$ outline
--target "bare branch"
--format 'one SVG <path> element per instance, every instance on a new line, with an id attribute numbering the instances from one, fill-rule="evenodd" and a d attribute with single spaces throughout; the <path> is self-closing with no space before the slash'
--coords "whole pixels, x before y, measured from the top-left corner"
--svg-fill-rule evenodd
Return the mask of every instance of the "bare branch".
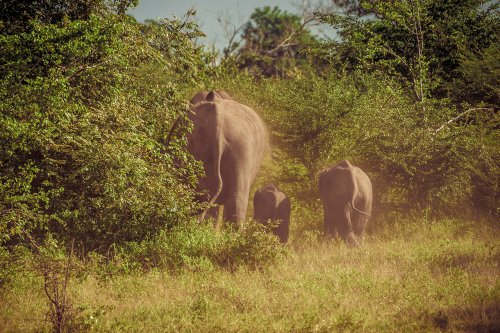
<path id="1" fill-rule="evenodd" d="M 281 49 L 286 49 L 292 46 L 296 45 L 298 44 L 293 42 L 293 41 L 299 34 L 299 33 L 303 31 L 306 26 L 313 22 L 317 21 L 317 17 L 314 14 L 308 15 L 303 14 L 301 21 L 301 24 L 297 29 L 293 29 L 291 32 L 282 42 L 272 49 L 266 52 L 267 54 L 272 55 L 277 51 Z"/>
<path id="2" fill-rule="evenodd" d="M 484 110 L 487 111 L 493 111 L 493 108 L 471 108 L 461 113 L 455 117 L 449 120 L 438 128 L 435 131 L 436 134 L 448 125 L 462 117 L 467 114 L 474 111 Z"/>
<path id="3" fill-rule="evenodd" d="M 320 21 L 315 13 L 330 13 L 335 12 L 337 8 L 332 1 L 318 0 L 314 1 L 308 0 L 297 1 L 293 2 L 294 6 L 298 8 L 302 12 L 301 15 L 302 18 L 310 23 L 314 22 L 314 25 L 319 25 Z"/>
<path id="4" fill-rule="evenodd" d="M 234 42 L 237 37 L 246 25 L 248 21 L 244 19 L 240 12 L 238 7 L 238 22 L 244 22 L 239 25 L 234 24 L 231 17 L 229 11 L 219 13 L 217 19 L 220 24 L 221 24 L 224 31 L 225 37 L 227 41 L 227 46 L 225 49 L 225 57 L 230 56 L 235 50 L 233 48 Z"/>
<path id="5" fill-rule="evenodd" d="M 96 64 L 87 66 L 83 66 L 83 65 L 78 67 L 77 70 L 76 70 L 68 76 L 65 78 L 68 80 L 75 76 L 76 75 L 80 74 L 80 73 L 94 68 L 99 67 L 105 64 L 110 62 L 109 58 L 108 60 L 106 60 Z"/>

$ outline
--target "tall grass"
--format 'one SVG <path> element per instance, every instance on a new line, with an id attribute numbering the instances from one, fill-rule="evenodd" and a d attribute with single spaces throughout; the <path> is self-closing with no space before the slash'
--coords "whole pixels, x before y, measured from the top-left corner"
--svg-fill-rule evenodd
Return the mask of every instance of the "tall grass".
<path id="1" fill-rule="evenodd" d="M 387 222 L 384 227 L 380 226 L 367 239 L 366 246 L 358 249 L 347 248 L 341 241 L 328 241 L 310 237 L 292 239 L 287 257 L 276 265 L 265 269 L 252 269 L 244 265 L 234 271 L 218 268 L 207 270 L 191 270 L 172 272 L 162 269 L 154 269 L 142 274 L 130 273 L 117 275 L 112 279 L 102 279 L 95 272 L 82 279 L 74 279 L 69 286 L 73 303 L 78 310 L 81 330 L 96 332 L 285 332 L 429 332 L 447 330 L 459 332 L 496 331 L 500 328 L 500 295 L 499 272 L 500 252 L 497 226 L 483 222 L 409 218 L 405 221 Z M 31 274 L 20 274 L 11 284 L 10 288 L 3 290 L 0 299 L 0 331 L 47 331 L 51 328 L 44 319 L 48 309 L 43 295 L 41 279 Z"/>

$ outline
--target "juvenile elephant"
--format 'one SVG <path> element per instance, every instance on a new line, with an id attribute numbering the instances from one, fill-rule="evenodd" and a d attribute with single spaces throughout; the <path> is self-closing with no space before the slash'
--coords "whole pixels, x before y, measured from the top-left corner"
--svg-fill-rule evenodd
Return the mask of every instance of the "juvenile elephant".
<path id="1" fill-rule="evenodd" d="M 278 222 L 278 225 L 272 230 L 273 234 L 279 237 L 281 243 L 285 243 L 288 241 L 291 206 L 290 201 L 283 192 L 279 191 L 273 184 L 267 184 L 255 192 L 253 200 L 254 208 L 254 219 L 258 222 L 267 225 L 269 221 Z"/>
<path id="2" fill-rule="evenodd" d="M 319 190 L 324 212 L 324 221 L 325 233 L 328 235 L 335 235 L 337 231 L 340 235 L 348 244 L 356 246 L 363 243 L 364 239 L 364 232 L 370 216 L 372 208 L 372 185 L 368 176 L 359 168 L 352 165 L 348 160 L 343 160 L 336 165 L 322 170 L 319 176 Z"/>
<path id="3" fill-rule="evenodd" d="M 198 199 L 217 206 L 203 211 L 199 218 L 201 222 L 207 216 L 218 218 L 218 204 L 224 206 L 223 219 L 235 223 L 240 223 L 244 221 L 247 209 L 250 188 L 255 178 L 261 163 L 266 144 L 266 134 L 264 126 L 258 115 L 250 108 L 231 99 L 228 94 L 222 91 L 209 91 L 205 97 L 205 92 L 198 93 L 190 100 L 195 102 L 189 116 L 193 124 L 192 133 L 188 135 L 188 151 L 198 160 L 203 161 L 205 175 L 198 180 L 197 191 L 207 193 Z"/>

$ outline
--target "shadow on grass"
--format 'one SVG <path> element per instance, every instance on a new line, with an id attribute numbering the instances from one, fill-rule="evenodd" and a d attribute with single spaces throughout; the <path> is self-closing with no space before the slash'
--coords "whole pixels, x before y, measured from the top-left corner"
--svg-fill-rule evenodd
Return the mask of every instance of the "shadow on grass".
<path id="1" fill-rule="evenodd" d="M 477 332 L 481 333 L 500 332 L 500 300 L 485 302 L 482 304 L 460 308 L 453 308 L 445 310 L 441 310 L 435 313 L 429 315 L 429 320 L 431 320 L 434 326 L 444 331 L 444 330 L 456 332 Z"/>

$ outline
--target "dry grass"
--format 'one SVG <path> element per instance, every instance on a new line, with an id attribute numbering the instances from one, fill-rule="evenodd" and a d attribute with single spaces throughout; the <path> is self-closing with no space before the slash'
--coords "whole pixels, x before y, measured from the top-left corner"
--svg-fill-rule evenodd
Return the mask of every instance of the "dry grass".
<path id="1" fill-rule="evenodd" d="M 317 241 L 292 247 L 288 258 L 280 264 L 265 271 L 252 271 L 242 268 L 232 273 L 218 269 L 173 275 L 163 271 L 118 276 L 106 281 L 90 276 L 82 281 L 74 280 L 70 287 L 73 301 L 80 311 L 81 330 L 103 332 L 372 332 L 438 332 L 444 330 L 459 332 L 491 332 L 500 330 L 500 303 L 499 264 L 500 252 L 497 227 L 484 224 L 477 226 L 472 222 L 444 220 L 431 223 L 415 222 L 394 234 L 382 229 L 367 239 L 366 247 L 352 249 L 337 241 Z M 30 275 L 23 275 L 9 289 L 4 291 L 0 303 L 0 332 L 21 332 L 49 331 L 50 326 L 43 320 L 48 308 L 41 288 L 41 281 Z"/>

